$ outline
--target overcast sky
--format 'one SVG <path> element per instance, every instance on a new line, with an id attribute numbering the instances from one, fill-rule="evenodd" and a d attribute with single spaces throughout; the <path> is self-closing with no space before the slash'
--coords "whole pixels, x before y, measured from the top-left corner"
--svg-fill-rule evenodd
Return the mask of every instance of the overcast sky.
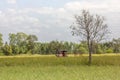
<path id="1" fill-rule="evenodd" d="M 7 35 L 10 33 L 23 32 L 29 34 L 36 34 L 39 39 L 39 41 L 44 41 L 44 42 L 53 40 L 68 41 L 79 41 L 78 38 L 71 36 L 70 30 L 69 27 L 74 21 L 74 14 L 79 14 L 82 9 L 86 9 L 90 11 L 90 12 L 94 14 L 98 14 L 104 16 L 106 19 L 106 21 L 112 33 L 112 34 L 109 36 L 113 38 L 120 37 L 120 0 L 0 0 L 0 31 L 3 35 L 4 40 L 7 41 L 8 37 Z"/>

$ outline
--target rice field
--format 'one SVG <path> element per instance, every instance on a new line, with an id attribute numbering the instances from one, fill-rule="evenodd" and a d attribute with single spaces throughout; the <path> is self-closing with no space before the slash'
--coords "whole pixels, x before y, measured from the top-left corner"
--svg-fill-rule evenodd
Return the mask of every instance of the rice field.
<path id="1" fill-rule="evenodd" d="M 62 58 L 55 57 L 54 55 L 40 56 L 42 55 L 30 55 L 24 56 L 26 55 L 19 56 L 15 56 L 3 57 L 5 56 L 0 57 L 0 80 L 120 80 L 120 55 L 115 55 L 111 54 L 113 55 L 93 55 L 92 65 L 90 66 L 87 65 L 88 57 L 87 55 L 77 56 L 70 55 L 70 56 L 64 58 L 60 57 Z"/>

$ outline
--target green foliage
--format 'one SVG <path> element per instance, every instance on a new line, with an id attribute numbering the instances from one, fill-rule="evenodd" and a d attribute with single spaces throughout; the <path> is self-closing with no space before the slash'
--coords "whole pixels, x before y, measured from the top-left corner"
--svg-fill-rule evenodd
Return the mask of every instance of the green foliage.
<path id="1" fill-rule="evenodd" d="M 96 50 L 96 54 L 102 54 L 103 52 L 103 50 L 102 50 L 100 45 L 98 45 Z"/>
<path id="2" fill-rule="evenodd" d="M 113 50 L 110 48 L 106 50 L 106 53 L 113 53 Z"/>
<path id="3" fill-rule="evenodd" d="M 4 56 L 4 53 L 2 52 L 0 52 L 0 56 Z"/>
<path id="4" fill-rule="evenodd" d="M 3 43 L 2 34 L 0 32 L 0 47 L 4 46 L 3 45 Z"/>
<path id="5" fill-rule="evenodd" d="M 86 41 L 82 41 L 79 43 L 69 42 L 57 41 L 57 40 L 49 42 L 38 42 L 37 43 L 38 39 L 36 35 L 29 35 L 25 33 L 21 32 L 17 32 L 19 33 L 14 34 L 16 33 L 10 33 L 9 36 L 9 44 L 4 44 L 4 47 L 3 45 L 2 34 L 0 34 L 0 53 L 4 53 L 6 55 L 10 55 L 27 54 L 48 54 L 46 55 L 52 54 L 56 54 L 57 50 L 59 51 L 64 50 L 66 50 L 68 54 L 75 53 L 88 53 L 87 41 L 86 43 Z M 120 53 L 120 40 L 119 38 L 117 39 L 113 39 L 112 41 L 101 43 L 95 43 L 94 41 L 92 48 L 93 48 L 92 52 L 97 54 L 106 53 Z"/>
<path id="6" fill-rule="evenodd" d="M 103 52 L 99 47 L 96 51 L 97 54 L 102 54 Z"/>
<path id="7" fill-rule="evenodd" d="M 2 51 L 3 43 L 2 34 L 0 32 L 0 55 L 2 55 Z"/>
<path id="8" fill-rule="evenodd" d="M 12 45 L 16 45 L 17 43 L 17 37 L 16 36 L 18 35 L 10 33 L 9 36 L 9 41 L 10 43 L 8 44 Z"/>
<path id="9" fill-rule="evenodd" d="M 12 55 L 12 50 L 11 46 L 6 43 L 3 48 L 4 49 L 2 49 L 4 54 L 7 55 Z"/>
<path id="10" fill-rule="evenodd" d="M 13 54 L 21 54 L 22 52 L 22 54 L 27 52 L 27 46 L 26 48 L 27 44 L 27 39 L 28 35 L 24 33 L 20 32 L 15 34 L 13 33 L 9 34 L 9 37 L 10 43 L 9 43 L 12 48 L 13 52 Z"/>
<path id="11" fill-rule="evenodd" d="M 83 54 L 84 53 L 88 53 L 88 52 L 84 47 L 80 47 L 79 52 Z"/>
<path id="12" fill-rule="evenodd" d="M 36 36 L 34 35 L 28 35 L 24 33 L 20 32 L 15 34 L 13 33 L 9 34 L 10 46 L 12 46 L 13 54 L 25 54 L 29 52 L 32 53 L 34 53 L 34 46 L 35 48 L 34 44 L 35 46 L 35 41 L 37 41 L 38 40 Z"/>
<path id="13" fill-rule="evenodd" d="M 20 53 L 20 50 L 18 46 L 13 45 L 11 46 L 12 48 L 12 52 L 15 56 L 16 55 Z"/>
<path id="14" fill-rule="evenodd" d="M 112 42 L 113 50 L 115 53 L 119 53 L 120 51 L 120 38 L 116 39 L 113 39 Z"/>
<path id="15" fill-rule="evenodd" d="M 38 39 L 36 35 L 29 35 L 26 40 L 27 40 L 27 44 L 28 52 L 32 53 L 33 55 L 34 53 L 35 41 L 39 40 Z"/>

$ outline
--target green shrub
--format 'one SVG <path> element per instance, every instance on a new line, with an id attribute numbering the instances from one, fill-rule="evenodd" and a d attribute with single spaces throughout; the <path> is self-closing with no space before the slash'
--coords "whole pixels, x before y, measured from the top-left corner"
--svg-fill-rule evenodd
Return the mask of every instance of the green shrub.
<path id="1" fill-rule="evenodd" d="M 1 52 L 0 51 L 0 56 L 3 56 L 5 54 Z"/>
<path id="2" fill-rule="evenodd" d="M 5 45 L 2 50 L 4 51 L 2 52 L 6 55 L 12 55 L 12 50 L 11 46 L 7 45 Z"/>
<path id="3" fill-rule="evenodd" d="M 107 48 L 106 53 L 113 53 L 113 50 L 112 49 L 108 49 Z"/>
<path id="4" fill-rule="evenodd" d="M 82 53 L 88 53 L 88 52 L 84 47 L 80 47 L 79 52 Z"/>
<path id="5" fill-rule="evenodd" d="M 102 54 L 104 52 L 100 49 L 97 49 L 96 52 L 98 54 Z"/>

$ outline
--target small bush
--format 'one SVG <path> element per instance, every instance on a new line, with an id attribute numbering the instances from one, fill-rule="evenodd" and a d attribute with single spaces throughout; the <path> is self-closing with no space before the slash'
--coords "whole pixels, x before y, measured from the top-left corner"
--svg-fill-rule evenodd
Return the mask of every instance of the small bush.
<path id="1" fill-rule="evenodd" d="M 113 53 L 113 50 L 112 49 L 108 49 L 107 48 L 106 53 Z"/>
<path id="2" fill-rule="evenodd" d="M 88 53 L 86 49 L 84 47 L 80 47 L 79 51 L 81 52 L 79 53 Z"/>
<path id="3" fill-rule="evenodd" d="M 96 53 L 98 54 L 102 54 L 104 52 L 100 49 L 97 49 Z"/>

